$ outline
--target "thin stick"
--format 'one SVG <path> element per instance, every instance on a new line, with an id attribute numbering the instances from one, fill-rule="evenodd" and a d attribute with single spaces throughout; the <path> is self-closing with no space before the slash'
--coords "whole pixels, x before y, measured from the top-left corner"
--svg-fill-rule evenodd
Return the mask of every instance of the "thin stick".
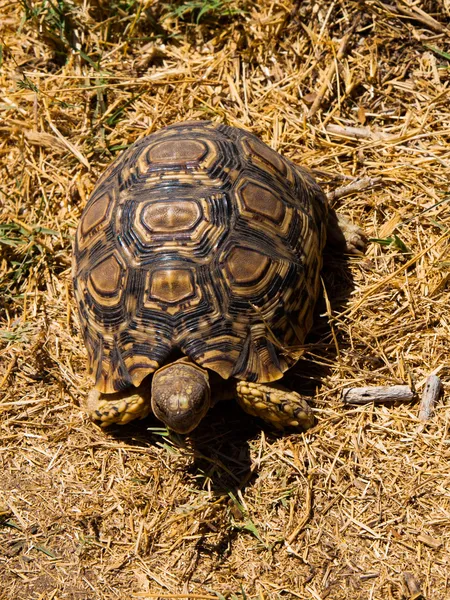
<path id="1" fill-rule="evenodd" d="M 430 375 L 427 379 L 420 402 L 419 419 L 422 421 L 427 421 L 433 414 L 435 404 L 439 398 L 442 388 L 441 379 L 435 375 Z"/>
<path id="2" fill-rule="evenodd" d="M 313 492 L 312 483 L 312 476 L 309 476 L 307 482 L 308 484 L 306 490 L 305 507 L 305 511 L 304 515 L 299 523 L 295 529 L 287 538 L 287 543 L 290 544 L 294 541 L 310 519 L 312 511 Z"/>
<path id="3" fill-rule="evenodd" d="M 333 191 L 327 194 L 328 201 L 332 202 L 344 196 L 348 195 L 352 193 L 357 192 L 373 187 L 378 184 L 382 179 L 378 177 L 376 178 L 364 177 L 348 184 L 340 187 Z"/>
<path id="4" fill-rule="evenodd" d="M 62 134 L 53 123 L 49 120 L 48 124 L 57 137 L 76 158 L 90 171 L 90 164 L 86 157 L 82 154 L 80 150 L 65 137 Z"/>
<path id="5" fill-rule="evenodd" d="M 396 401 L 405 402 L 411 401 L 415 395 L 413 391 L 407 385 L 398 385 L 394 386 L 380 386 L 353 388 L 347 388 L 343 390 L 343 402 L 346 404 L 353 404 L 362 405 L 370 403 L 377 403 L 392 402 Z"/>
<path id="6" fill-rule="evenodd" d="M 396 137 L 382 132 L 373 131 L 368 127 L 360 127 L 344 126 L 333 124 L 329 124 L 326 128 L 327 133 L 338 136 L 356 140 L 362 139 L 377 140 L 383 140 L 392 139 Z"/>
<path id="7" fill-rule="evenodd" d="M 399 5 L 394 6 L 385 4 L 383 7 L 395 13 L 399 13 L 426 26 L 432 30 L 441 33 L 449 30 L 443 25 L 426 13 L 420 8 L 414 7 L 405 8 Z"/>

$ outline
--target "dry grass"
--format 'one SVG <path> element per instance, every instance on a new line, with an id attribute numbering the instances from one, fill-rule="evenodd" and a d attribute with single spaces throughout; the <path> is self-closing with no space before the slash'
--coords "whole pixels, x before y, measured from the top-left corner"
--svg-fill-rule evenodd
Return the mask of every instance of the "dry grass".
<path id="1" fill-rule="evenodd" d="M 0 540 L 1 598 L 30 600 L 139 598 L 340 599 L 414 599 L 414 580 L 428 600 L 450 598 L 450 469 L 448 385 L 450 345 L 449 236 L 450 117 L 448 5 L 435 0 L 316 1 L 266 0 L 256 3 L 214 1 L 196 24 L 202 2 L 166 4 L 148 0 L 21 0 L 20 4 L 2 0 L 0 7 L 0 157 Z M 89 386 L 70 282 L 71 238 L 88 195 L 101 171 L 122 148 L 168 123 L 189 118 L 208 118 L 247 128 L 292 159 L 313 168 L 329 192 L 362 176 L 380 180 L 364 190 L 337 199 L 337 207 L 361 223 L 373 239 L 365 259 L 352 259 L 347 268 L 339 260 L 325 278 L 331 305 L 327 317 L 319 318 L 312 348 L 298 371 L 298 385 L 313 390 L 318 426 L 305 434 L 277 436 L 230 403 L 216 408 L 190 440 L 168 437 L 152 420 L 104 433 L 87 420 L 77 404 Z M 417 404 L 345 408 L 339 397 L 343 386 L 410 383 L 420 392 L 431 371 L 441 376 L 445 392 L 429 425 L 420 430 Z"/>

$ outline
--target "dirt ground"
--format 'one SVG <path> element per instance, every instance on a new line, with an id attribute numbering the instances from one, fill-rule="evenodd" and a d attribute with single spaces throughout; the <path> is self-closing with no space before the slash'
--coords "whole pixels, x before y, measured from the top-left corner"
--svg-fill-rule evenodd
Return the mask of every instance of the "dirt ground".
<path id="1" fill-rule="evenodd" d="M 449 252 L 450 110 L 450 6 L 443 0 L 344 0 L 297 2 L 289 0 L 157 2 L 153 0 L 0 0 L 0 599 L 28 600 L 157 598 L 274 600 L 279 599 L 450 600 L 450 448 L 449 444 L 450 264 Z M 192 436 L 169 435 L 154 418 L 104 431 L 88 420 L 79 405 L 90 385 L 71 283 L 71 245 L 77 222 L 100 173 L 123 148 L 166 125 L 186 119 L 208 119 L 246 128 L 289 158 L 312 169 L 337 209 L 362 225 L 369 239 L 365 257 L 326 256 L 323 276 L 325 293 L 304 358 L 289 376 L 290 385 L 310 396 L 317 424 L 305 433 L 276 433 L 229 402 L 216 406 Z M 343 403 L 342 390 L 347 387 L 406 384 L 415 391 L 414 401 L 350 406 Z M 444 391 L 429 422 L 419 421 L 419 401 L 428 375 L 439 375 Z"/>

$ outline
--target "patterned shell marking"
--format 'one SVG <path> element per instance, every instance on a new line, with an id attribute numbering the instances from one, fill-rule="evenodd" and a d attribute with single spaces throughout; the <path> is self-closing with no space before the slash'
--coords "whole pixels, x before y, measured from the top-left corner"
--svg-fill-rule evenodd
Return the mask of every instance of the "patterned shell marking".
<path id="1" fill-rule="evenodd" d="M 81 327 L 97 389 L 105 394 L 140 384 L 144 377 L 162 365 L 172 350 L 177 349 L 201 365 L 223 376 L 268 383 L 279 378 L 301 355 L 300 347 L 309 329 L 318 292 L 322 250 L 324 245 L 327 209 L 325 196 L 308 172 L 284 158 L 244 130 L 208 122 L 187 122 L 168 127 L 135 143 L 110 165 L 99 181 L 81 217 L 75 240 L 73 269 L 75 294 L 79 309 Z"/>

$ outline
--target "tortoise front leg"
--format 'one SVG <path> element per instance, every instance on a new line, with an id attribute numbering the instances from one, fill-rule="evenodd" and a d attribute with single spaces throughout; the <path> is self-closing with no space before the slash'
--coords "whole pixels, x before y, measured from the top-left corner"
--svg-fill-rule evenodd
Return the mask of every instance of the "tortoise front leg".
<path id="1" fill-rule="evenodd" d="M 276 383 L 254 383 L 243 381 L 237 381 L 235 393 L 237 401 L 244 411 L 251 415 L 259 417 L 279 429 L 287 427 L 292 427 L 304 430 L 310 428 L 314 422 L 314 417 L 311 409 L 307 403 L 298 393 L 291 391 Z"/>
<path id="2" fill-rule="evenodd" d="M 97 422 L 102 427 L 106 427 L 113 424 L 123 425 L 135 419 L 141 419 L 147 416 L 151 410 L 150 393 L 150 386 L 146 382 L 137 388 L 131 387 L 124 391 L 110 394 L 104 394 L 95 389 L 92 389 L 83 403 L 83 407 L 89 415 L 92 420 Z"/>

